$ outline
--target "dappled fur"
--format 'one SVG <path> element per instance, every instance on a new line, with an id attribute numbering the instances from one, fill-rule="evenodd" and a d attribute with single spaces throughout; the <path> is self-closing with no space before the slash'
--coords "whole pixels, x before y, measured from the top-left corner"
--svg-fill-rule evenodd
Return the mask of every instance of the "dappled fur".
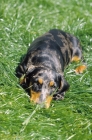
<path id="1" fill-rule="evenodd" d="M 48 32 L 40 37 L 39 37 L 33 41 L 33 42 L 28 49 L 28 50 L 24 58 L 20 63 L 16 69 L 16 75 L 18 78 L 22 78 L 20 77 L 25 74 L 25 81 L 20 85 L 25 89 L 29 89 L 28 91 L 29 93 L 30 87 L 33 91 L 37 92 L 41 92 L 40 101 L 44 101 L 47 95 L 50 95 L 56 90 L 55 94 L 53 94 L 53 99 L 58 99 L 56 100 L 62 99 L 64 98 L 65 90 L 66 92 L 69 88 L 69 85 L 67 81 L 65 79 L 63 73 L 65 68 L 71 61 L 74 56 L 78 56 L 81 60 L 82 55 L 81 54 L 81 49 L 80 44 L 78 39 L 72 35 L 63 31 L 57 29 L 53 29 Z M 37 82 L 40 77 L 42 78 L 44 82 L 43 83 L 42 85 Z M 49 87 L 49 83 L 50 81 L 54 81 L 54 85 L 51 87 Z M 32 84 L 32 88 L 31 86 Z"/>

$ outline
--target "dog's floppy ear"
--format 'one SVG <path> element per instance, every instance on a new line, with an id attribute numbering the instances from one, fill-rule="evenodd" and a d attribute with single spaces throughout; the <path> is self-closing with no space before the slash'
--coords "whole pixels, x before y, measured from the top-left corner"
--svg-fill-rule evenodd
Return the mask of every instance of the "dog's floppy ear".
<path id="1" fill-rule="evenodd" d="M 59 94 L 68 90 L 70 86 L 66 80 L 65 80 L 63 76 L 60 76 L 60 80 L 59 83 L 60 81 L 59 93 L 58 91 Z"/>
<path id="2" fill-rule="evenodd" d="M 17 66 L 15 73 L 16 71 L 16 77 L 20 78 L 19 79 L 19 83 L 21 84 L 25 83 L 25 85 L 27 81 L 25 80 L 28 80 L 28 75 L 32 73 L 35 69 L 36 68 L 32 65 L 28 68 L 27 69 L 26 65 L 24 65 L 20 64 L 19 66 L 18 64 L 18 68 Z"/>
<path id="3" fill-rule="evenodd" d="M 58 85 L 59 87 L 57 92 L 55 92 L 57 93 L 53 95 L 53 99 L 55 100 L 59 100 L 64 99 L 65 91 L 67 91 L 69 89 L 69 85 L 67 81 L 66 81 L 62 75 L 59 75 L 58 78 Z"/>
<path id="4" fill-rule="evenodd" d="M 23 65 L 19 64 L 16 69 L 15 72 L 16 77 L 20 78 L 22 75 L 26 73 L 26 69 L 27 69 L 25 65 Z"/>

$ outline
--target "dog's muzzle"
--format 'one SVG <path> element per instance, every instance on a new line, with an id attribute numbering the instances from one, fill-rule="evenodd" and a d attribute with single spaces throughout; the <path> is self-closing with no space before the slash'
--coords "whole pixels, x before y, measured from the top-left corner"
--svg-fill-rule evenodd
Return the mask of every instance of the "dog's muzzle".
<path id="1" fill-rule="evenodd" d="M 52 100 L 52 96 L 48 95 L 47 95 L 45 99 L 43 99 L 43 95 L 39 92 L 36 92 L 32 90 L 30 90 L 31 97 L 30 100 L 35 103 L 40 104 L 42 104 L 46 107 L 44 108 L 49 108 L 50 106 L 50 104 Z"/>

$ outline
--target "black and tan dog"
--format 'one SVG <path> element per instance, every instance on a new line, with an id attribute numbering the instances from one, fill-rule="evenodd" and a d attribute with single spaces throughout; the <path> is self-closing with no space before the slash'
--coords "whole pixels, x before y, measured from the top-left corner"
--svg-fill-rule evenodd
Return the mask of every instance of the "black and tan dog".
<path id="1" fill-rule="evenodd" d="M 39 104 L 44 102 L 46 107 L 48 108 L 52 99 L 56 99 L 57 100 L 62 99 L 64 98 L 65 90 L 66 92 L 69 88 L 69 85 L 65 79 L 64 78 L 63 71 L 64 73 L 64 68 L 72 61 L 77 61 L 81 60 L 82 56 L 82 51 L 80 45 L 80 43 L 78 39 L 72 35 L 63 31 L 55 29 L 53 29 L 51 30 L 42 36 L 37 38 L 31 45 L 26 54 L 23 60 L 19 65 L 16 70 L 16 75 L 19 79 L 20 77 L 20 83 L 22 87 L 26 89 L 26 88 L 29 89 L 30 97 L 31 101 L 32 101 Z M 83 71 L 86 67 L 87 66 L 83 65 L 76 68 L 76 72 L 80 73 L 84 72 Z"/>

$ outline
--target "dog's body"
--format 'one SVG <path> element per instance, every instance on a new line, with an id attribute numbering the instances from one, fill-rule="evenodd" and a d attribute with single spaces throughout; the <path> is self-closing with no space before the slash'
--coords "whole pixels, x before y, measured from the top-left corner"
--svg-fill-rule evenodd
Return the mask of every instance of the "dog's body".
<path id="1" fill-rule="evenodd" d="M 16 73 L 17 77 L 21 78 L 23 80 L 20 80 L 21 84 L 27 88 L 29 87 L 31 99 L 32 100 L 36 103 L 40 103 L 46 101 L 48 97 L 49 96 L 53 95 L 53 99 L 62 99 L 64 96 L 65 91 L 68 90 L 69 86 L 69 85 L 64 78 L 63 71 L 64 73 L 64 68 L 72 61 L 77 61 L 81 59 L 82 57 L 82 53 L 79 41 L 77 38 L 71 35 L 60 30 L 54 29 L 51 30 L 42 36 L 38 38 L 34 41 L 33 42 L 28 50 L 28 51 L 23 60 L 19 65 L 16 70 Z"/>

